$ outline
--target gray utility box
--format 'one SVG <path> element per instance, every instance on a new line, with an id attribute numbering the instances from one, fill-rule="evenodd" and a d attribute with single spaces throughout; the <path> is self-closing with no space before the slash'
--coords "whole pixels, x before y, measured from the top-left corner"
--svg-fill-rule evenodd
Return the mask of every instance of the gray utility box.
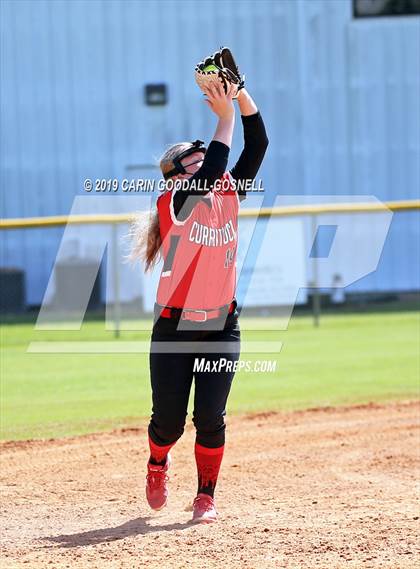
<path id="1" fill-rule="evenodd" d="M 18 313 L 25 310 L 25 274 L 23 270 L 18 268 L 0 268 L 0 312 L 5 313 Z"/>

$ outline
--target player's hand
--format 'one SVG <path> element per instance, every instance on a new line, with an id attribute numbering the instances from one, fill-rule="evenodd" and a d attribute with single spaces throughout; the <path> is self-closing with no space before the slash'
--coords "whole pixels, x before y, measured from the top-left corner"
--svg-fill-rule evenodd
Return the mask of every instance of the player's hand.
<path id="1" fill-rule="evenodd" d="M 216 115 L 221 119 L 229 119 L 233 118 L 235 111 L 233 103 L 233 98 L 236 94 L 237 90 L 237 86 L 230 84 L 228 87 L 227 93 L 225 93 L 222 84 L 218 85 L 209 85 L 208 89 L 204 92 L 206 97 L 205 102 Z"/>

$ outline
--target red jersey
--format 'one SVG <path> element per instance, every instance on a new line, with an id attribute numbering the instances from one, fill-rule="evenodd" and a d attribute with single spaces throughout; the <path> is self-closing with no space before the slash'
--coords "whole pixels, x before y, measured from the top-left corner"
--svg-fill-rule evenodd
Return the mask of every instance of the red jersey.
<path id="1" fill-rule="evenodd" d="M 202 310 L 214 309 L 231 303 L 234 297 L 236 288 L 236 256 L 237 252 L 239 196 L 232 186 L 230 174 L 226 172 L 219 182 L 220 186 L 207 193 L 204 198 L 195 204 L 189 217 L 183 222 L 176 219 L 173 206 L 173 191 L 167 191 L 158 198 L 157 202 L 164 263 L 161 274 L 157 294 L 157 303 L 161 305 L 187 309 Z"/>

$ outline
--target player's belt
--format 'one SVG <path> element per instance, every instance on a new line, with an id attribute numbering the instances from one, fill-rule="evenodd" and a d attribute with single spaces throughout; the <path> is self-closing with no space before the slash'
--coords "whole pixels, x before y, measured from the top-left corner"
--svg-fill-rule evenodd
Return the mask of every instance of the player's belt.
<path id="1" fill-rule="evenodd" d="M 224 315 L 233 313 L 237 305 L 236 299 L 229 304 L 215 309 L 204 310 L 186 309 L 157 305 L 160 317 L 170 318 L 200 322 L 204 322 L 210 319 L 217 318 Z"/>

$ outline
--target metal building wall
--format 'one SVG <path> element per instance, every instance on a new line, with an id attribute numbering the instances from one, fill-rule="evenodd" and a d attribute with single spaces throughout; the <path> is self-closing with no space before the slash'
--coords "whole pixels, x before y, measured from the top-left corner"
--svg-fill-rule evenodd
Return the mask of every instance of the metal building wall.
<path id="1" fill-rule="evenodd" d="M 247 75 L 247 83 L 266 120 L 271 145 L 261 172 L 269 204 L 277 193 L 290 195 L 335 194 L 372 194 L 383 200 L 417 197 L 419 186 L 420 19 L 416 17 L 352 20 L 350 0 L 292 0 L 251 2 L 246 0 L 160 1 L 7 1 L 1 2 L 1 124 L 3 216 L 12 217 L 69 213 L 74 197 L 82 194 L 84 178 L 147 177 L 153 170 L 127 170 L 130 165 L 151 164 L 169 142 L 211 137 L 214 123 L 194 83 L 192 70 L 197 60 L 223 43 L 231 46 Z M 351 290 L 418 290 L 419 214 L 395 215 L 378 271 L 353 285 Z M 28 303 L 35 304 L 42 300 L 63 230 L 50 229 L 3 232 L 3 265 L 23 267 L 27 273 Z M 145 107 L 142 88 L 148 82 L 166 82 L 169 86 L 169 104 L 164 107 Z M 231 160 L 240 152 L 241 132 L 237 129 Z"/>

